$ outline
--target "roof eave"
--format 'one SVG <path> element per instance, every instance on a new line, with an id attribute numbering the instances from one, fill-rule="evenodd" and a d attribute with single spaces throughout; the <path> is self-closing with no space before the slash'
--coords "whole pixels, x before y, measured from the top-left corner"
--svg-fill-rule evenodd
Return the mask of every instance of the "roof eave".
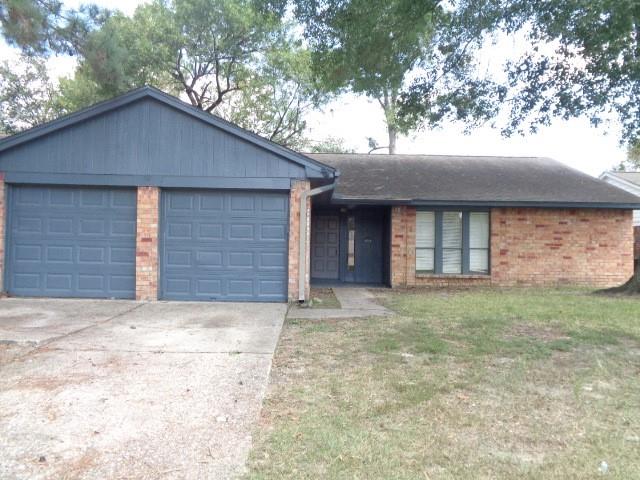
<path id="1" fill-rule="evenodd" d="M 406 205 L 420 207 L 481 207 L 485 208 L 514 207 L 545 208 L 575 208 L 614 209 L 620 209 L 631 210 L 640 209 L 640 202 L 636 203 L 620 202 L 574 202 L 552 201 L 496 201 L 460 200 L 437 200 L 415 199 L 384 199 L 360 198 L 334 195 L 331 201 L 336 204 L 355 205 Z"/>

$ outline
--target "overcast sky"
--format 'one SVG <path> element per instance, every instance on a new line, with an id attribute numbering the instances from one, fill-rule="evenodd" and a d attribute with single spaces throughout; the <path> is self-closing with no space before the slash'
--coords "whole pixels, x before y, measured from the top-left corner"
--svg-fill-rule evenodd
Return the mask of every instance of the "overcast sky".
<path id="1" fill-rule="evenodd" d="M 543 128 L 535 135 L 503 138 L 498 130 L 487 127 L 476 129 L 469 135 L 463 134 L 463 126 L 459 124 L 449 124 L 435 130 L 417 132 L 409 137 L 399 139 L 397 151 L 401 153 L 468 155 L 538 156 L 553 158 L 592 175 L 598 175 L 624 159 L 626 153 L 618 144 L 618 127 L 614 124 L 595 129 L 590 126 L 586 118 L 567 121 L 557 120 L 550 126 Z M 347 145 L 359 152 L 367 152 L 367 137 L 375 137 L 381 146 L 386 144 L 386 134 L 382 112 L 377 104 L 364 98 L 347 95 L 325 107 L 322 112 L 313 113 L 309 118 L 309 137 L 317 141 L 329 136 L 344 138 Z M 490 71 L 499 71 L 504 59 L 516 56 L 523 47 L 521 41 L 504 38 L 496 45 L 486 49 L 482 54 L 483 67 Z M 68 57 L 54 57 L 49 62 L 50 72 L 55 76 L 72 74 L 74 65 L 73 59 Z M 118 9 L 130 15 L 143 0 L 93 0 L 98 4 Z M 15 52 L 5 45 L 0 43 L 0 60 L 12 58 Z M 82 2 L 75 0 L 67 0 L 66 5 L 73 7 Z"/>

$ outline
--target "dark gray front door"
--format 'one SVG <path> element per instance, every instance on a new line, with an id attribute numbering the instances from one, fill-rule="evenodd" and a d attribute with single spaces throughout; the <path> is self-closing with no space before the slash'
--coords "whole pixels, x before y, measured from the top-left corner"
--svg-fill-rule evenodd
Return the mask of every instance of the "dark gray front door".
<path id="1" fill-rule="evenodd" d="M 23 296 L 76 297 L 97 298 L 135 298 L 136 191 L 132 189 L 118 189 L 71 187 L 11 186 L 9 203 L 7 288 L 10 294 Z"/>
<path id="2" fill-rule="evenodd" d="M 383 227 L 382 218 L 379 213 L 368 211 L 364 211 L 356 213 L 355 220 L 355 281 L 359 283 L 364 283 L 379 284 L 383 282 Z"/>
<path id="3" fill-rule="evenodd" d="M 339 279 L 339 216 L 335 215 L 324 215 L 318 214 L 312 218 L 313 223 L 312 227 L 311 250 L 311 276 L 315 279 Z"/>
<path id="4" fill-rule="evenodd" d="M 284 193 L 207 190 L 166 190 L 162 192 L 161 294 L 164 299 L 192 300 L 286 301 L 287 295 L 288 225 L 288 195 Z"/>

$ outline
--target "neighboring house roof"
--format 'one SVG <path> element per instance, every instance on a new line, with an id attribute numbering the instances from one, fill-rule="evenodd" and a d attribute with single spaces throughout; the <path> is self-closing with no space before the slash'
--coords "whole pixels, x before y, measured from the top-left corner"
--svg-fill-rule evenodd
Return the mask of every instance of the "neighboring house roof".
<path id="1" fill-rule="evenodd" d="M 599 178 L 608 183 L 640 197 L 640 172 L 604 172 Z M 634 212 L 634 226 L 640 226 L 640 206 Z"/>
<path id="2" fill-rule="evenodd" d="M 319 154 L 307 154 L 312 158 L 335 168 L 341 173 L 332 199 L 336 203 L 372 203 L 425 205 L 520 206 L 619 208 L 640 208 L 640 198 L 549 158 L 416 155 Z"/>
<path id="3" fill-rule="evenodd" d="M 599 177 L 606 181 L 610 179 L 614 179 L 619 181 L 623 185 L 628 185 L 631 187 L 631 191 L 640 194 L 640 172 L 635 171 L 633 172 L 625 172 L 609 171 L 604 173 Z"/>
<path id="4" fill-rule="evenodd" d="M 0 140 L 0 152 L 10 149 L 56 131 L 87 120 L 91 118 L 119 108 L 145 98 L 152 98 L 229 133 L 261 147 L 288 160 L 321 173 L 325 176 L 332 177 L 334 172 L 331 168 L 290 149 L 277 144 L 227 121 L 192 106 L 171 95 L 149 86 L 145 86 L 81 110 Z"/>

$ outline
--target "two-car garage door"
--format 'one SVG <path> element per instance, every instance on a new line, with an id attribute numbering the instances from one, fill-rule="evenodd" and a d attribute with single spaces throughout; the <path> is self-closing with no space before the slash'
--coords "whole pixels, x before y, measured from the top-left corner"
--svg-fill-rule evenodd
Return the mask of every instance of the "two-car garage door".
<path id="1" fill-rule="evenodd" d="M 109 298 L 135 298 L 136 189 L 38 186 L 16 186 L 10 188 L 7 246 L 7 290 L 12 294 L 22 296 Z M 284 193 L 208 190 L 162 190 L 160 229 L 160 296 L 165 299 L 190 300 L 285 301 L 287 295 L 288 195 Z"/>

